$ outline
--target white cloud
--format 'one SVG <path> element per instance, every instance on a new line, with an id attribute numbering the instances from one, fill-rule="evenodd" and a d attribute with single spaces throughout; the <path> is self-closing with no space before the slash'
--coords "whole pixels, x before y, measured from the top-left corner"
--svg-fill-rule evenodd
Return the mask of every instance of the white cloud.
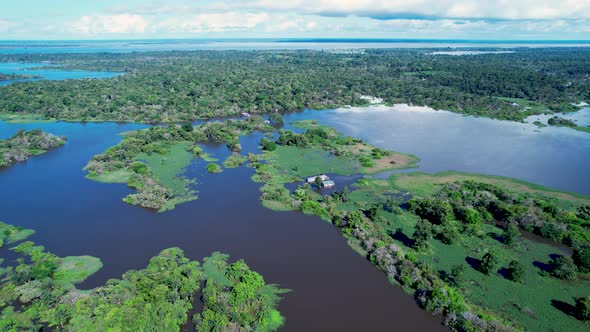
<path id="1" fill-rule="evenodd" d="M 2 32 L 7 31 L 14 25 L 11 22 L 6 20 L 0 19 L 0 31 Z"/>
<path id="2" fill-rule="evenodd" d="M 167 18 L 156 23 L 151 29 L 155 31 L 162 31 L 185 32 L 195 33 L 210 32 L 237 31 L 250 30 L 270 20 L 270 15 L 266 13 L 250 13 L 226 12 L 224 13 L 206 13 L 194 15 L 186 17 L 172 18 Z"/>
<path id="3" fill-rule="evenodd" d="M 387 19 L 392 18 L 454 18 L 477 19 L 563 19 L 590 18 L 590 1 L 586 0 L 481 0 L 418 0 L 414 1 L 402 0 L 295 0 L 286 1 L 265 0 L 234 0 L 231 5 L 225 4 L 231 8 L 283 11 L 330 16 L 351 15 L 363 16 Z"/>
<path id="4" fill-rule="evenodd" d="M 119 34 L 144 33 L 148 25 L 148 21 L 142 16 L 134 14 L 120 14 L 118 15 L 104 15 L 84 16 L 72 24 L 71 24 L 70 28 L 75 32 L 87 35 L 106 34 Z"/>

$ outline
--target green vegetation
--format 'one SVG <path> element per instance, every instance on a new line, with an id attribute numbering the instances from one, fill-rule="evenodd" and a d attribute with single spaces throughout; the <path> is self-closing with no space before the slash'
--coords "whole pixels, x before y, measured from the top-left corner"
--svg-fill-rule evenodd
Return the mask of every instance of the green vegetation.
<path id="1" fill-rule="evenodd" d="M 25 242 L 12 249 L 23 256 L 16 261 L 17 265 L 3 268 L 3 277 L 0 281 L 0 331 L 35 331 L 50 328 L 63 331 L 180 331 L 181 326 L 187 323 L 189 310 L 193 307 L 194 300 L 200 297 L 199 289 L 202 282 L 206 285 L 202 295 L 205 303 L 203 312 L 195 315 L 198 331 L 230 331 L 237 327 L 251 331 L 274 331 L 284 323 L 284 319 L 276 309 L 281 295 L 287 291 L 274 285 L 266 285 L 261 275 L 253 271 L 241 260 L 234 263 L 227 263 L 228 255 L 215 253 L 201 264 L 185 257 L 181 248 L 164 249 L 158 256 L 152 258 L 145 269 L 128 271 L 119 279 L 108 280 L 105 285 L 89 290 L 80 290 L 75 287 L 103 266 L 98 258 L 87 256 L 61 257 L 45 252 L 42 246 L 36 246 L 31 242 Z M 14 226 L 2 224 L 3 229 L 18 229 Z M 217 324 L 221 320 L 224 324 Z"/>
<path id="2" fill-rule="evenodd" d="M 569 127 L 579 131 L 586 132 L 590 133 L 590 126 L 580 126 L 573 121 L 571 120 L 556 116 L 554 116 L 548 120 L 548 124 L 552 126 Z"/>
<path id="3" fill-rule="evenodd" d="M 254 116 L 247 120 L 239 121 L 211 122 L 194 128 L 189 124 L 181 125 L 171 125 L 164 127 L 154 127 L 127 133 L 119 144 L 108 149 L 105 153 L 94 156 L 88 163 L 85 168 L 88 172 L 88 178 L 96 181 L 108 183 L 125 183 L 138 191 L 122 199 L 127 203 L 161 211 L 171 210 L 178 204 L 196 199 L 195 191 L 190 189 L 190 185 L 194 182 L 181 176 L 185 169 L 194 158 L 202 158 L 209 162 L 215 161 L 203 151 L 197 142 L 208 142 L 225 143 L 230 150 L 237 154 L 241 149 L 239 142 L 240 135 L 249 134 L 255 130 L 264 131 L 271 131 L 275 129 L 264 123 L 262 117 Z M 229 167 L 236 166 L 238 162 L 242 162 L 242 157 L 232 156 L 226 162 Z M 206 169 L 211 172 L 218 172 L 222 169 L 216 164 L 209 164 Z"/>
<path id="4" fill-rule="evenodd" d="M 237 115 L 243 112 L 258 113 L 309 108 L 324 109 L 347 105 L 362 106 L 370 103 L 361 96 L 366 95 L 383 98 L 387 104 L 402 103 L 428 106 L 472 115 L 521 121 L 528 115 L 550 111 L 573 111 L 580 108 L 571 104 L 590 100 L 590 89 L 587 83 L 588 50 L 581 48 L 555 48 L 551 49 L 521 49 L 509 54 L 490 54 L 468 57 L 430 55 L 428 50 L 368 50 L 364 52 L 344 53 L 307 51 L 219 51 L 88 54 L 51 54 L 51 61 L 65 68 L 123 72 L 127 74 L 109 79 L 49 81 L 16 83 L 1 88 L 4 96 L 0 101 L 0 113 L 23 115 L 37 115 L 41 118 L 80 121 L 118 121 L 179 123 L 223 115 Z M 2 62 L 32 62 L 47 59 L 43 54 L 1 55 Z"/>
<path id="5" fill-rule="evenodd" d="M 213 163 L 208 163 L 210 164 L 207 164 L 206 168 L 209 173 L 220 173 L 223 171 L 221 167 L 217 164 Z"/>
<path id="6" fill-rule="evenodd" d="M 33 234 L 34 234 L 34 230 L 29 229 L 25 229 L 21 227 L 7 224 L 0 222 L 0 247 L 2 247 L 4 243 L 10 244 L 24 240 Z"/>
<path id="7" fill-rule="evenodd" d="M 14 163 L 24 161 L 33 156 L 42 154 L 51 149 L 61 146 L 65 144 L 65 138 L 60 138 L 51 134 L 44 133 L 39 129 L 28 131 L 20 130 L 10 138 L 0 140 L 0 167 L 4 167 L 9 166 Z"/>
<path id="8" fill-rule="evenodd" d="M 0 81 L 14 80 L 25 79 L 36 78 L 40 76 L 29 75 L 15 74 L 8 74 L 0 73 Z"/>
<path id="9" fill-rule="evenodd" d="M 284 319 L 275 308 L 280 299 L 279 295 L 288 291 L 279 288 L 275 285 L 266 285 L 262 276 L 249 268 L 243 260 L 228 264 L 226 255 L 215 253 L 211 257 L 205 258 L 203 266 L 207 277 L 203 294 L 204 307 L 202 312 L 194 316 L 193 320 L 198 331 L 274 331 L 284 324 Z"/>
<path id="10" fill-rule="evenodd" d="M 244 156 L 238 155 L 240 154 L 233 154 L 227 157 L 227 159 L 223 162 L 223 166 L 226 168 L 236 168 L 243 165 L 247 160 L 248 159 Z"/>

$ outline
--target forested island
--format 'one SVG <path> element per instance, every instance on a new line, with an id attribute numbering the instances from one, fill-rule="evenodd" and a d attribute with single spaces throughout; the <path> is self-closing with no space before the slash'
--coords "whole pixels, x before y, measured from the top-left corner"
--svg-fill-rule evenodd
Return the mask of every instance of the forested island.
<path id="1" fill-rule="evenodd" d="M 284 319 L 276 309 L 282 294 L 288 291 L 265 283 L 263 277 L 249 268 L 243 260 L 230 263 L 227 255 L 216 252 L 202 262 L 191 260 L 178 248 L 167 249 L 151 259 L 147 267 L 140 270 L 130 270 L 119 279 L 108 280 L 105 285 L 89 290 L 81 290 L 75 287 L 102 267 L 100 259 L 89 256 L 76 256 L 60 257 L 46 251 L 44 247 L 25 240 L 33 231 L 0 222 L 0 241 L 15 245 L 9 249 L 20 256 L 15 262 L 9 262 L 9 266 L 0 268 L 0 331 L 33 331 L 44 330 L 48 327 L 63 331 L 179 331 L 184 324 L 194 324 L 197 331 L 274 331 L 284 323 Z M 203 297 L 204 305 L 202 312 L 197 311 L 194 317 L 187 317 L 200 293 Z"/>
<path id="2" fill-rule="evenodd" d="M 215 51 L 93 54 L 1 55 L 0 61 L 33 62 L 51 61 L 65 68 L 125 72 L 122 76 L 106 79 L 24 82 L 1 87 L 4 97 L 0 101 L 0 113 L 51 120 L 86 121 L 127 121 L 147 123 L 189 122 L 198 119 L 220 116 L 290 110 L 335 108 L 347 105 L 362 106 L 370 102 L 361 96 L 375 96 L 383 99 L 386 104 L 407 103 L 479 116 L 520 121 L 529 115 L 553 111 L 565 112 L 578 110 L 580 102 L 590 100 L 590 91 L 587 74 L 590 70 L 587 59 L 590 51 L 584 48 L 515 49 L 514 53 L 488 54 L 468 57 L 432 54 L 432 50 L 370 50 L 352 53 L 309 51 Z"/>
<path id="3" fill-rule="evenodd" d="M 16 162 L 21 162 L 26 160 L 33 156 L 43 154 L 50 150 L 65 144 L 65 137 L 58 137 L 54 135 L 43 132 L 37 129 L 29 131 L 20 130 L 10 138 L 6 139 L 0 139 L 0 168 L 8 166 Z"/>
<path id="4" fill-rule="evenodd" d="M 556 116 L 554 116 L 548 120 L 548 125 L 562 127 L 569 127 L 579 131 L 588 132 L 590 133 L 590 126 L 580 126 L 575 122 L 571 120 Z"/>
<path id="5" fill-rule="evenodd" d="M 246 161 L 239 156 L 240 149 L 239 137 L 257 131 L 267 132 L 275 130 L 260 117 L 256 116 L 243 120 L 230 120 L 223 122 L 210 122 L 194 128 L 191 124 L 156 127 L 127 133 L 121 143 L 108 149 L 105 153 L 94 156 L 84 169 L 88 171 L 88 178 L 96 181 L 110 183 L 126 183 L 138 192 L 123 198 L 127 203 L 161 211 L 173 209 L 176 204 L 197 199 L 196 192 L 190 189 L 191 181 L 180 175 L 193 158 L 201 158 L 209 162 L 216 161 L 206 154 L 198 144 L 209 142 L 226 143 L 227 147 L 236 154 L 224 162 L 225 167 L 237 167 Z M 207 168 L 210 173 L 216 173 L 222 171 L 219 165 L 210 163 Z"/>
<path id="6" fill-rule="evenodd" d="M 14 74 L 6 74 L 0 73 L 0 81 L 7 81 L 12 80 L 25 79 L 36 78 L 37 76 L 30 75 Z"/>

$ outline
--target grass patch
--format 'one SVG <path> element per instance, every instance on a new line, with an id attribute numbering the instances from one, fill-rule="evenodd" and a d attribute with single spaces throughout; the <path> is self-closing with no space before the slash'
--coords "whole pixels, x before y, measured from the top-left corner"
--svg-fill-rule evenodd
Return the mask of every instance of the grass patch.
<path id="1" fill-rule="evenodd" d="M 100 269 L 103 265 L 100 259 L 92 256 L 69 256 L 63 258 L 61 264 L 54 273 L 55 282 L 59 283 L 66 288 L 71 288 L 75 284 L 81 283 Z"/>
<path id="2" fill-rule="evenodd" d="M 126 169 L 120 169 L 99 175 L 95 174 L 88 174 L 86 177 L 91 180 L 103 183 L 127 183 L 130 177 L 133 173 Z"/>
<path id="3" fill-rule="evenodd" d="M 154 177 L 159 184 L 172 191 L 178 197 L 183 197 L 191 196 L 191 192 L 188 186 L 191 182 L 187 179 L 179 176 L 190 163 L 193 157 L 189 149 L 189 143 L 185 142 L 181 142 L 171 146 L 167 154 L 162 155 L 154 153 L 149 155 L 144 153 L 138 155 L 135 159 L 144 161 L 151 170 Z"/>
<path id="4" fill-rule="evenodd" d="M 395 174 L 391 176 L 389 180 L 394 188 L 403 191 L 408 191 L 414 194 L 422 197 L 432 195 L 444 184 L 460 181 L 471 180 L 484 183 L 493 184 L 518 193 L 522 193 L 537 194 L 557 199 L 568 206 L 570 202 L 582 204 L 590 204 L 590 197 L 583 195 L 561 191 L 519 180 L 505 177 L 452 171 L 446 171 L 433 174 L 422 173 L 418 172 L 412 173 Z"/>
<path id="5" fill-rule="evenodd" d="M 242 166 L 247 160 L 247 158 L 238 154 L 234 153 L 227 157 L 225 161 L 223 162 L 223 166 L 226 168 L 236 168 Z"/>

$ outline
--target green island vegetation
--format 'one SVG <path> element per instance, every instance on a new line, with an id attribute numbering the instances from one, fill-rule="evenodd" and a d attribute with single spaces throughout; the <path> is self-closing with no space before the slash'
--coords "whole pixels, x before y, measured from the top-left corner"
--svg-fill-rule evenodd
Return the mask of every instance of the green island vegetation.
<path id="1" fill-rule="evenodd" d="M 554 116 L 548 120 L 548 125 L 555 126 L 569 127 L 579 131 L 587 132 L 590 133 L 590 126 L 580 126 L 572 120 L 563 118 L 562 117 Z"/>
<path id="2" fill-rule="evenodd" d="M 124 72 L 124 75 L 108 79 L 20 82 L 1 87 L 4 98 L 0 99 L 0 113 L 51 120 L 82 121 L 129 121 L 147 123 L 179 123 L 225 115 L 237 115 L 242 112 L 257 113 L 306 109 L 325 109 L 349 105 L 364 106 L 370 103 L 364 96 L 373 96 L 384 99 L 385 104 L 407 103 L 478 116 L 521 121 L 528 115 L 549 112 L 568 112 L 580 109 L 577 103 L 590 100 L 590 87 L 587 74 L 590 70 L 587 59 L 590 51 L 584 48 L 521 48 L 512 53 L 459 56 L 432 55 L 432 50 L 409 49 L 401 50 L 367 50 L 363 52 L 281 51 L 200 51 L 92 54 L 17 54 L 0 56 L 1 62 L 36 62 L 49 60 L 65 69 L 77 69 Z"/>
<path id="3" fill-rule="evenodd" d="M 16 74 L 8 74 L 0 73 L 0 81 L 16 80 L 23 79 L 38 78 L 39 76 L 30 75 Z"/>
<path id="4" fill-rule="evenodd" d="M 280 131 L 279 136 L 275 141 L 264 137 L 261 141 L 262 155 L 249 155 L 250 164 L 257 169 L 253 179 L 258 182 L 263 182 L 261 198 L 264 206 L 282 210 L 290 210 L 295 208 L 287 190 L 284 185 L 288 183 L 300 182 L 304 178 L 320 174 L 324 172 L 344 175 L 365 174 L 372 174 L 389 170 L 415 167 L 419 159 L 414 156 L 380 149 L 355 138 L 343 136 L 331 128 L 320 125 L 314 121 L 305 120 L 292 123 L 293 127 L 303 129 L 304 133 L 296 133 L 292 131 Z M 305 210 L 306 205 L 299 207 Z"/>
<path id="5" fill-rule="evenodd" d="M 65 144 L 66 138 L 57 136 L 43 132 L 40 129 L 30 130 L 31 131 L 20 130 L 11 137 L 6 139 L 0 139 L 0 167 L 5 167 L 17 162 L 21 162 L 26 160 L 33 156 L 39 155 L 45 153 L 50 150 Z"/>
<path id="6" fill-rule="evenodd" d="M 212 256 L 204 259 L 203 269 L 207 279 L 203 291 L 203 308 L 202 312 L 194 315 L 193 320 L 198 331 L 274 331 L 284 324 L 284 318 L 276 308 L 282 294 L 290 290 L 281 289 L 275 285 L 266 285 L 262 276 L 251 270 L 242 259 L 230 264 L 226 263 L 229 256 L 215 252 Z"/>
<path id="7" fill-rule="evenodd" d="M 223 163 L 227 167 L 237 167 L 246 160 L 239 156 L 240 149 L 239 137 L 257 131 L 271 131 L 275 129 L 264 122 L 261 116 L 253 116 L 245 120 L 230 120 L 223 122 L 211 122 L 195 127 L 190 124 L 179 125 L 155 126 L 150 128 L 126 133 L 120 143 L 93 157 L 84 168 L 88 171 L 87 178 L 106 183 L 124 183 L 138 191 L 122 199 L 127 203 L 161 211 L 171 210 L 178 204 L 196 199 L 196 192 L 189 187 L 194 182 L 181 175 L 194 158 L 201 158 L 208 162 L 207 170 L 212 173 L 222 172 L 221 167 L 213 162 L 216 160 L 207 155 L 199 144 L 209 142 L 224 143 L 234 154 Z"/>
<path id="8" fill-rule="evenodd" d="M 119 279 L 109 279 L 104 286 L 88 290 L 77 289 L 75 285 L 84 281 L 102 267 L 100 259 L 89 256 L 78 256 L 60 257 L 45 251 L 43 247 L 27 240 L 10 249 L 21 255 L 13 265 L 0 269 L 0 331 L 35 331 L 44 330 L 48 327 L 63 331 L 180 331 L 181 326 L 190 321 L 189 313 L 195 300 L 199 298 L 201 285 L 205 285 L 203 291 L 204 307 L 202 313 L 196 313 L 194 319 L 197 331 L 274 331 L 284 324 L 284 319 L 277 309 L 282 294 L 288 291 L 275 285 L 267 285 L 261 275 L 253 271 L 241 260 L 229 264 L 227 255 L 214 253 L 200 264 L 185 257 L 183 251 L 178 248 L 165 249 L 157 256 L 152 258 L 145 269 L 128 271 Z M 22 241 L 32 232 L 18 227 L 2 223 L 0 227 L 2 237 L 14 242 Z"/>
<path id="9" fill-rule="evenodd" d="M 294 123 L 294 126 L 308 130 L 300 135 L 284 130 L 275 142 L 264 137 L 261 142 L 262 155 L 249 155 L 250 165 L 257 170 L 252 180 L 263 183 L 261 197 L 264 206 L 277 210 L 296 210 L 316 215 L 338 227 L 353 249 L 365 256 L 392 281 L 414 296 L 419 306 L 443 319 L 443 323 L 455 330 L 470 331 L 544 330 L 551 327 L 572 331 L 583 331 L 589 329 L 590 261 L 590 197 L 558 191 L 514 179 L 448 171 L 436 174 L 412 173 L 395 174 L 386 179 L 365 177 L 355 183 L 352 190 L 346 187 L 339 191 L 324 195 L 312 185 L 306 184 L 291 192 L 283 185 L 311 175 L 331 172 L 345 175 L 355 173 L 365 174 L 380 170 L 364 167 L 359 160 L 364 154 L 345 153 L 357 150 L 344 143 L 359 144 L 359 140 L 337 136 L 336 132 L 312 122 Z M 382 157 L 391 156 L 394 152 L 377 150 Z M 305 157 L 311 152 L 313 163 Z M 364 152 L 373 153 L 371 147 Z"/>

